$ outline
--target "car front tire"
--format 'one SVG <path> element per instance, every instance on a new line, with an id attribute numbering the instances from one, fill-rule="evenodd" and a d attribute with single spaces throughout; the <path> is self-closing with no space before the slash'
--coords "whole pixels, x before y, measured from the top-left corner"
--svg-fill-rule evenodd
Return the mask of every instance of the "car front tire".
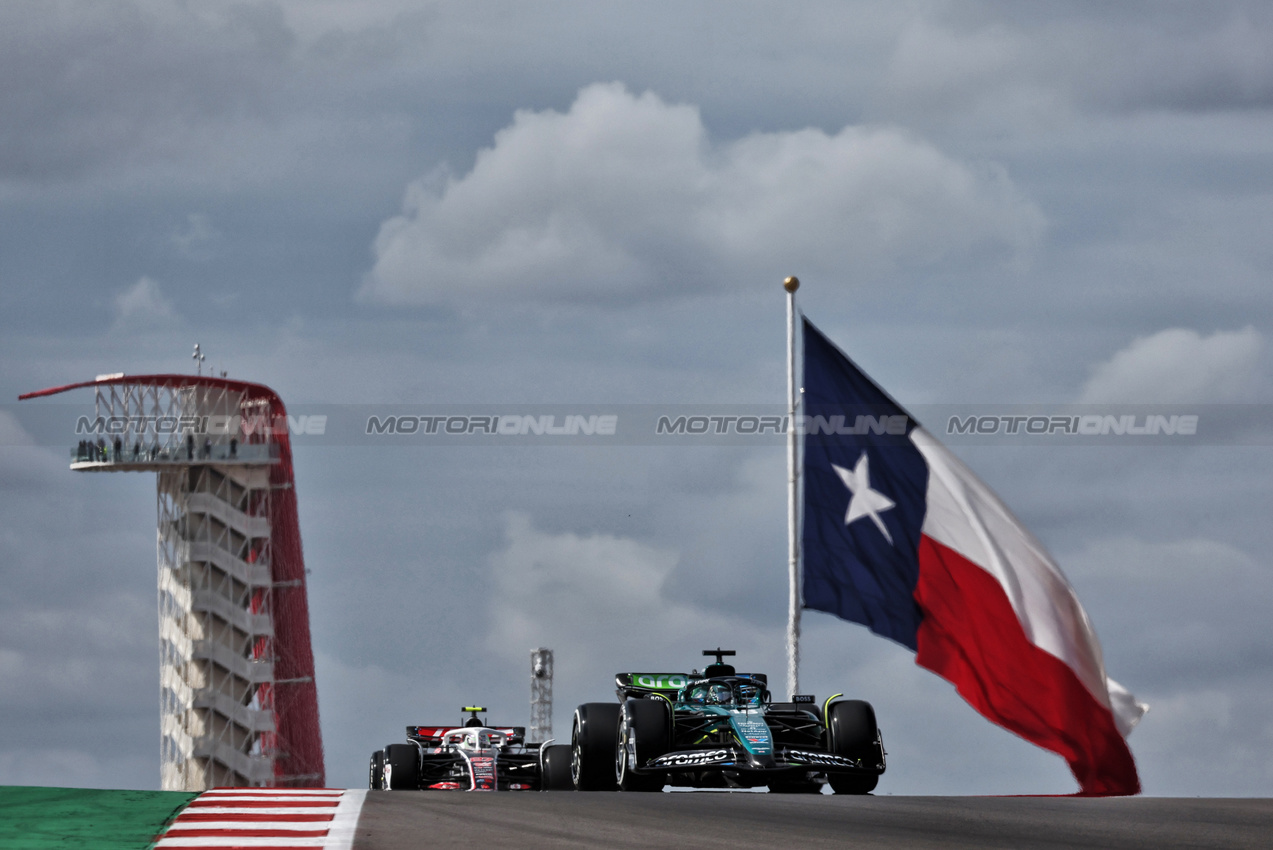
<path id="1" fill-rule="evenodd" d="M 617 789 L 614 767 L 614 744 L 619 720 L 620 706 L 614 703 L 591 703 L 581 705 L 576 709 L 572 730 L 571 746 L 572 750 L 571 767 L 572 780 L 575 788 L 580 791 L 613 791 Z"/>
<path id="2" fill-rule="evenodd" d="M 396 744 L 386 747 L 384 759 L 388 781 L 384 783 L 386 790 L 418 790 L 419 784 L 418 752 L 416 747 L 411 744 Z"/>
<path id="3" fill-rule="evenodd" d="M 667 752 L 670 744 L 669 712 L 663 701 L 640 699 L 627 699 L 620 714 L 615 752 L 616 783 L 621 791 L 661 792 L 664 784 L 663 775 L 639 775 L 631 772 L 633 743 L 635 744 L 635 764 L 642 765 Z"/>
<path id="4" fill-rule="evenodd" d="M 868 702 L 857 700 L 847 700 L 831 704 L 828 714 L 828 726 L 830 730 L 831 750 L 837 755 L 871 764 L 875 762 L 877 741 L 879 733 L 873 708 Z M 833 791 L 837 794 L 867 794 L 874 790 L 878 783 L 878 776 L 828 773 L 827 777 Z"/>
<path id="5" fill-rule="evenodd" d="M 541 790 L 550 791 L 571 791 L 575 790 L 571 767 L 572 757 L 572 746 L 564 744 L 554 744 L 544 748 L 542 755 L 542 763 Z"/>

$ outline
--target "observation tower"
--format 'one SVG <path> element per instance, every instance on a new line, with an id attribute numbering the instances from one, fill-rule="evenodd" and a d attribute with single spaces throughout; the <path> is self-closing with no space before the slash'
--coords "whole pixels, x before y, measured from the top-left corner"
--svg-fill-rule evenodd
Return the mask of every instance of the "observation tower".
<path id="1" fill-rule="evenodd" d="M 552 739 L 553 685 L 553 653 L 551 649 L 541 647 L 531 651 L 531 721 L 529 741 L 543 743 Z"/>
<path id="2" fill-rule="evenodd" d="M 84 472 L 154 472 L 157 480 L 157 536 L 162 790 L 196 791 L 221 786 L 322 787 L 325 779 L 304 568 L 286 410 L 276 392 L 262 385 L 216 377 L 169 374 L 126 376 L 121 373 L 19 396 L 25 400 L 92 386 L 95 393 L 93 417 L 80 416 L 69 468 Z"/>

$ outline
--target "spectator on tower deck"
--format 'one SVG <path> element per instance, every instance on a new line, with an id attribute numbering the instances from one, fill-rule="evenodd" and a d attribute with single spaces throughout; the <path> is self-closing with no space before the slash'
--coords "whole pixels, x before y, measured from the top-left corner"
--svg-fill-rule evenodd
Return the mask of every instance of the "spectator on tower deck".
<path id="1" fill-rule="evenodd" d="M 187 460 L 193 460 L 195 447 L 195 439 L 193 435 L 187 435 L 186 442 L 186 448 Z"/>
<path id="2" fill-rule="evenodd" d="M 113 441 L 113 459 L 116 463 L 122 459 L 122 440 L 120 437 L 116 436 Z"/>
<path id="3" fill-rule="evenodd" d="M 96 442 L 96 450 L 94 460 L 97 462 L 105 462 L 107 455 L 107 450 L 105 442 L 103 438 L 99 437 Z"/>
<path id="4" fill-rule="evenodd" d="M 206 459 L 210 459 L 212 455 L 212 447 L 210 437 L 205 437 L 203 445 L 203 457 Z"/>
<path id="5" fill-rule="evenodd" d="M 132 458 L 134 462 L 138 460 L 140 453 L 140 442 L 135 440 L 132 453 Z"/>

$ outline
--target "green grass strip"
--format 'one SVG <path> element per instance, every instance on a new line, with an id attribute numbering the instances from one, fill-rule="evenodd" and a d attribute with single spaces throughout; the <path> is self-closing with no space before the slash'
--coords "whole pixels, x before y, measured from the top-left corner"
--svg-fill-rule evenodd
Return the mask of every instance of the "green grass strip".
<path id="1" fill-rule="evenodd" d="M 37 787 L 0 786 L 0 848 L 7 850 L 65 850 L 69 848 L 93 848 L 97 850 L 146 850 L 171 819 L 197 794 L 185 792 L 80 789 Z"/>

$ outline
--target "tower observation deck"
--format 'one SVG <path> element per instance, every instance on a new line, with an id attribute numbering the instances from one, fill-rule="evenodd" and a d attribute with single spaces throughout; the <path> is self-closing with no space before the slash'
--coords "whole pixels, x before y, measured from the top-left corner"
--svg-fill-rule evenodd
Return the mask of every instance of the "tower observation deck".
<path id="1" fill-rule="evenodd" d="M 21 395 L 24 400 L 91 386 L 95 390 L 94 416 L 78 418 L 78 445 L 71 449 L 70 468 L 82 472 L 152 472 L 156 474 L 160 689 L 161 789 L 195 791 L 220 786 L 322 787 L 325 779 L 304 568 L 286 410 L 277 393 L 262 385 L 214 377 L 170 374 L 127 376 L 118 374 Z"/>

